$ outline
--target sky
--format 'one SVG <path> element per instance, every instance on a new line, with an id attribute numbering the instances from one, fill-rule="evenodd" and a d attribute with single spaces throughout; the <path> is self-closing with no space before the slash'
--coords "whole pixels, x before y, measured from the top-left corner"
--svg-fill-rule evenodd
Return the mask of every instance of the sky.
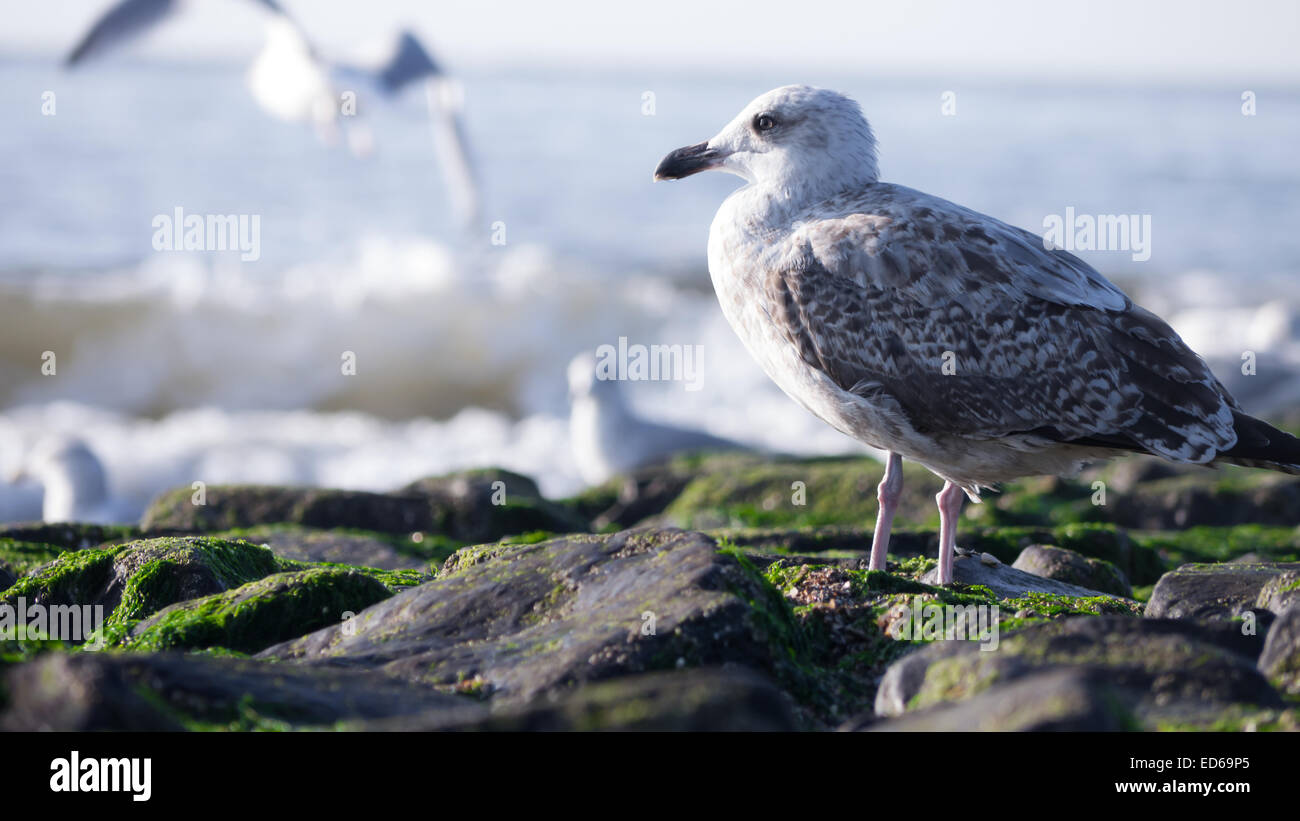
<path id="1" fill-rule="evenodd" d="M 1041 0 L 915 0 L 704 2 L 700 0 L 664 0 L 636 5 L 599 0 L 558 0 L 542 3 L 513 0 L 443 3 L 406 0 L 280 0 L 323 47 L 336 53 L 406 25 L 425 37 L 448 64 L 476 67 L 532 65 L 650 67 L 727 71 L 794 66 L 918 75 L 953 74 L 1050 80 L 1065 78 L 1122 82 L 1296 84 L 1300 79 L 1300 0 L 1094 0 L 1064 3 Z M 260 43 L 259 13 L 250 0 L 184 0 L 189 8 L 133 50 L 139 55 L 208 59 L 251 55 Z M 0 55 L 52 55 L 64 52 L 99 13 L 113 3 L 104 0 L 43 0 L 10 4 L 0 34 Z"/>

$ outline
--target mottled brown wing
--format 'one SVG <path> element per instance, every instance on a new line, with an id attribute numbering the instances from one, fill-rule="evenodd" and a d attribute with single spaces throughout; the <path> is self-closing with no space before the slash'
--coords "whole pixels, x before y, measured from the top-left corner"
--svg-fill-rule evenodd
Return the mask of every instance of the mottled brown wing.
<path id="1" fill-rule="evenodd" d="M 1029 432 L 1060 441 L 1075 441 L 1148 451 L 1182 461 L 1206 462 L 1235 441 L 1232 418 L 1234 403 L 1205 364 L 1163 321 L 1136 305 L 1078 258 L 1028 242 L 1032 235 L 932 197 L 919 205 L 909 190 L 905 202 L 863 202 L 869 221 L 846 217 L 804 223 L 795 234 L 795 263 L 767 271 L 762 284 L 765 303 L 773 320 L 808 364 L 822 371 L 843 389 L 867 398 L 882 394 L 899 403 L 917 430 L 988 439 Z"/>

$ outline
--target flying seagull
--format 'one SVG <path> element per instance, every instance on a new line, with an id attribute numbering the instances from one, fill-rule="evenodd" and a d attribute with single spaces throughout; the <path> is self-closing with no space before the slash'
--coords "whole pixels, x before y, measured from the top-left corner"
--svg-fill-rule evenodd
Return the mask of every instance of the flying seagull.
<path id="1" fill-rule="evenodd" d="M 443 171 L 456 221 L 465 228 L 476 225 L 480 214 L 479 188 L 463 124 L 463 90 L 458 82 L 446 74 L 414 34 L 405 30 L 398 32 L 369 63 L 335 61 L 324 58 L 298 22 L 276 0 L 246 0 L 266 13 L 264 45 L 248 68 L 245 81 L 254 100 L 267 114 L 285 121 L 310 123 L 322 141 L 331 146 L 339 141 L 342 100 L 340 89 L 354 90 L 358 84 L 382 98 L 393 98 L 416 83 L 423 85 L 437 156 Z M 147 32 L 186 5 L 178 0 L 121 0 L 106 11 L 77 42 L 63 62 L 71 69 L 101 56 Z M 350 122 L 347 134 L 349 147 L 357 154 L 369 153 L 373 140 L 366 126 Z"/>
<path id="2" fill-rule="evenodd" d="M 957 518 L 965 495 L 978 502 L 980 490 L 1022 476 L 1073 472 L 1084 462 L 1138 451 L 1185 464 L 1233 463 L 1300 474 L 1300 440 L 1246 414 L 1205 364 L 1164 321 L 1139 306 L 1080 258 L 1047 246 L 1039 236 L 929 194 L 879 181 L 874 135 L 856 102 L 840 93 L 806 86 L 785 86 L 758 97 L 712 139 L 668 153 L 655 171 L 655 179 L 679 179 L 711 168 L 735 174 L 749 182 L 726 198 L 712 223 L 708 245 L 709 271 L 724 314 L 769 378 L 805 408 L 850 437 L 889 452 L 869 567 L 883 571 L 892 520 L 902 491 L 901 459 L 917 461 L 946 481 L 937 498 L 940 515 L 939 582 L 952 583 Z"/>
<path id="3" fill-rule="evenodd" d="M 568 368 L 571 406 L 570 421 L 570 438 L 574 457 L 583 480 L 593 485 L 681 452 L 746 450 L 743 445 L 700 431 L 674 427 L 641 419 L 626 405 L 618 381 L 598 378 L 595 355 L 585 352 L 574 357 Z"/>
<path id="4" fill-rule="evenodd" d="M 422 84 L 436 152 L 457 221 L 464 227 L 477 226 L 481 213 L 481 201 L 476 168 L 468 148 L 469 143 L 464 124 L 464 89 L 459 81 L 446 73 L 415 35 L 407 30 L 402 30 L 365 62 L 357 60 L 333 64 L 333 75 L 339 82 L 357 80 L 390 99 L 416 83 Z"/>

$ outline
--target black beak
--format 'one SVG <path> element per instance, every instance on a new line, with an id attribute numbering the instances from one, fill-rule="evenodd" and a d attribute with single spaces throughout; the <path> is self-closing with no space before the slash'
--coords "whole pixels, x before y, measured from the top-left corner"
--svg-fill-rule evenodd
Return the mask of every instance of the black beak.
<path id="1" fill-rule="evenodd" d="M 706 142 L 678 149 L 668 154 L 660 163 L 654 173 L 654 180 L 677 180 L 713 168 L 718 163 L 719 153 L 715 150 L 709 149 Z"/>

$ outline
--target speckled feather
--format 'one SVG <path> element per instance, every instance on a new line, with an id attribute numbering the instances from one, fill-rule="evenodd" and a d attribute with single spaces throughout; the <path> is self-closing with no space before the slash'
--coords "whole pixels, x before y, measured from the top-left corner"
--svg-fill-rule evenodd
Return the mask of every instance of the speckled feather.
<path id="1" fill-rule="evenodd" d="M 1234 443 L 1233 401 L 1207 367 L 1163 321 L 1136 305 L 1081 260 L 1063 251 L 1046 249 L 1039 237 L 934 197 L 894 185 L 875 183 L 855 195 L 828 200 L 797 219 L 785 240 L 767 251 L 784 263 L 755 273 L 756 297 L 806 363 L 828 375 L 839 388 L 872 401 L 895 400 L 914 430 L 990 439 L 1015 434 L 1036 434 L 1060 443 L 1100 436 L 1179 461 L 1206 462 Z M 944 373 L 946 352 L 953 372 Z"/>

